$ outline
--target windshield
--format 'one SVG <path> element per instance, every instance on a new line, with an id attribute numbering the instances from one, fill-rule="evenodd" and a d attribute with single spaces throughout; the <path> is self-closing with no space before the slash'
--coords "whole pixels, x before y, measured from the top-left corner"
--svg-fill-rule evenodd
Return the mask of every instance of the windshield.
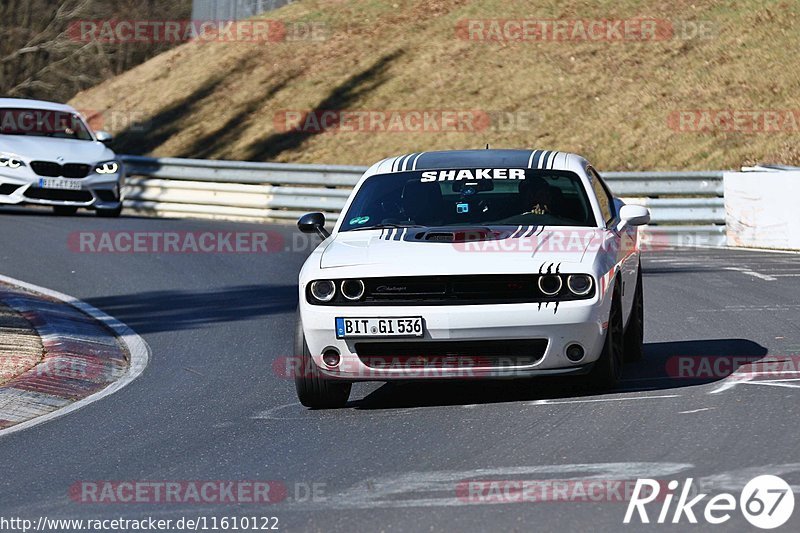
<path id="1" fill-rule="evenodd" d="M 383 225 L 457 226 L 524 225 L 548 225 L 593 227 L 597 225 L 582 181 L 575 173 L 564 171 L 520 169 L 462 169 L 406 172 L 371 176 L 363 183 L 344 218 L 340 231 L 363 229 Z"/>
<path id="2" fill-rule="evenodd" d="M 21 135 L 59 138 L 93 141 L 91 134 L 81 118 L 77 114 L 59 111 L 52 111 L 36 109 L 0 108 L 0 135 Z"/>

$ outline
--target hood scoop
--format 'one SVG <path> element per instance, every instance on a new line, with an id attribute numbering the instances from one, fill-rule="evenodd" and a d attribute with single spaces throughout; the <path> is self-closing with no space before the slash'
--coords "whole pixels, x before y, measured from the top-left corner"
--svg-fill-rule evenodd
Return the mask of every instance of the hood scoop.
<path id="1" fill-rule="evenodd" d="M 488 228 L 464 228 L 455 230 L 431 229 L 419 233 L 415 236 L 416 240 L 428 242 L 442 242 L 446 243 L 494 240 L 507 237 L 507 232 L 494 231 Z"/>

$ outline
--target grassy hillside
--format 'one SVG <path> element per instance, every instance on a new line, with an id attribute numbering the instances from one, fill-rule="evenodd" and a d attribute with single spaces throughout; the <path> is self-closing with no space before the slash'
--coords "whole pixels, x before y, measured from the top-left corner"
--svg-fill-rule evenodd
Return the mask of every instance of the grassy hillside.
<path id="1" fill-rule="evenodd" d="M 782 114 L 778 125 L 762 132 L 728 131 L 716 126 L 705 132 L 679 131 L 676 113 L 689 110 L 800 110 L 800 71 L 796 67 L 796 53 L 800 48 L 799 4 L 788 1 L 750 0 L 601 0 L 544 0 L 520 1 L 484 0 L 302 0 L 267 16 L 289 22 L 314 22 L 328 31 L 322 39 L 275 43 L 187 43 L 78 96 L 71 102 L 79 108 L 133 114 L 143 124 L 118 129 L 118 151 L 168 156 L 350 164 L 365 164 L 395 153 L 466 147 L 538 147 L 580 152 L 605 170 L 733 168 L 755 162 L 800 163 L 799 132 Z M 630 19 L 640 17 L 663 19 L 681 34 L 654 41 L 485 42 L 459 38 L 455 28 L 466 19 Z M 282 110 L 476 110 L 491 118 L 491 125 L 477 132 L 289 132 L 275 129 L 275 118 Z M 706 36 L 687 38 L 697 26 L 705 27 Z"/>

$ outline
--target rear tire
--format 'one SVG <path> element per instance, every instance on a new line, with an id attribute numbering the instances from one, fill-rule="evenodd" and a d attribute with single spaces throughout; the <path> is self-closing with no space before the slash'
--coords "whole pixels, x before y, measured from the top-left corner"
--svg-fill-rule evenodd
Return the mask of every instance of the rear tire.
<path id="1" fill-rule="evenodd" d="M 613 296 L 604 345 L 600 358 L 596 361 L 587 377 L 588 385 L 595 390 L 609 390 L 614 388 L 621 378 L 624 355 L 623 354 L 623 323 L 619 282 L 617 278 L 613 291 Z"/>
<path id="2" fill-rule="evenodd" d="M 78 208 L 73 206 L 53 206 L 53 211 L 56 216 L 71 216 L 76 214 Z"/>
<path id="3" fill-rule="evenodd" d="M 310 352 L 306 343 L 298 312 L 297 329 L 295 343 L 295 353 L 300 355 L 301 359 L 299 375 L 295 376 L 295 385 L 298 398 L 304 407 L 323 409 L 344 407 L 348 401 L 352 385 L 351 383 L 328 379 L 320 371 L 312 359 Z"/>
<path id="4" fill-rule="evenodd" d="M 123 207 L 121 203 L 117 208 L 109 209 L 96 208 L 96 214 L 98 217 L 109 218 L 115 218 L 120 217 Z"/>
<path id="5" fill-rule="evenodd" d="M 626 362 L 631 362 L 640 360 L 643 356 L 644 348 L 644 312 L 643 293 L 641 264 L 639 264 L 638 270 L 636 291 L 634 297 L 631 310 L 631 315 L 624 336 L 624 358 Z"/>

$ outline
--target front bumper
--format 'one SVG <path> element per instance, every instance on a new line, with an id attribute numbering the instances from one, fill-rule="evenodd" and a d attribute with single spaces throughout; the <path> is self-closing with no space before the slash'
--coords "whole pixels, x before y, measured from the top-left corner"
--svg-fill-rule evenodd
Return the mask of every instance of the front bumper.
<path id="1" fill-rule="evenodd" d="M 81 179 L 75 179 L 82 187 L 78 190 L 46 189 L 38 187 L 40 177 L 32 176 L 21 177 L 6 173 L 0 173 L 0 204 L 12 205 L 29 204 L 52 206 L 63 206 L 108 209 L 113 209 L 119 206 L 122 200 L 122 186 L 124 182 L 124 176 L 120 174 L 110 175 L 91 175 Z"/>
<path id="2" fill-rule="evenodd" d="M 542 375 L 583 373 L 593 365 L 602 351 L 610 305 L 610 298 L 600 300 L 597 296 L 590 300 L 561 302 L 556 310 L 554 304 L 522 303 L 489 305 L 344 307 L 316 306 L 301 300 L 300 312 L 306 342 L 314 363 L 328 377 L 356 381 L 372 381 L 522 377 Z M 366 364 L 359 356 L 356 344 L 368 340 L 372 343 L 381 342 L 458 341 L 504 341 L 509 340 L 546 340 L 546 347 L 541 354 L 534 354 L 536 361 L 516 366 L 511 358 L 494 365 L 481 358 L 449 359 L 446 364 L 422 365 L 395 358 L 389 364 L 378 367 Z M 336 317 L 359 318 L 378 318 L 423 316 L 424 336 L 420 338 L 336 339 L 335 322 Z M 340 353 L 341 362 L 335 367 L 327 366 L 322 359 L 322 353 L 332 348 Z M 573 362 L 566 357 L 566 347 L 578 343 L 586 353 L 581 360 Z"/>

